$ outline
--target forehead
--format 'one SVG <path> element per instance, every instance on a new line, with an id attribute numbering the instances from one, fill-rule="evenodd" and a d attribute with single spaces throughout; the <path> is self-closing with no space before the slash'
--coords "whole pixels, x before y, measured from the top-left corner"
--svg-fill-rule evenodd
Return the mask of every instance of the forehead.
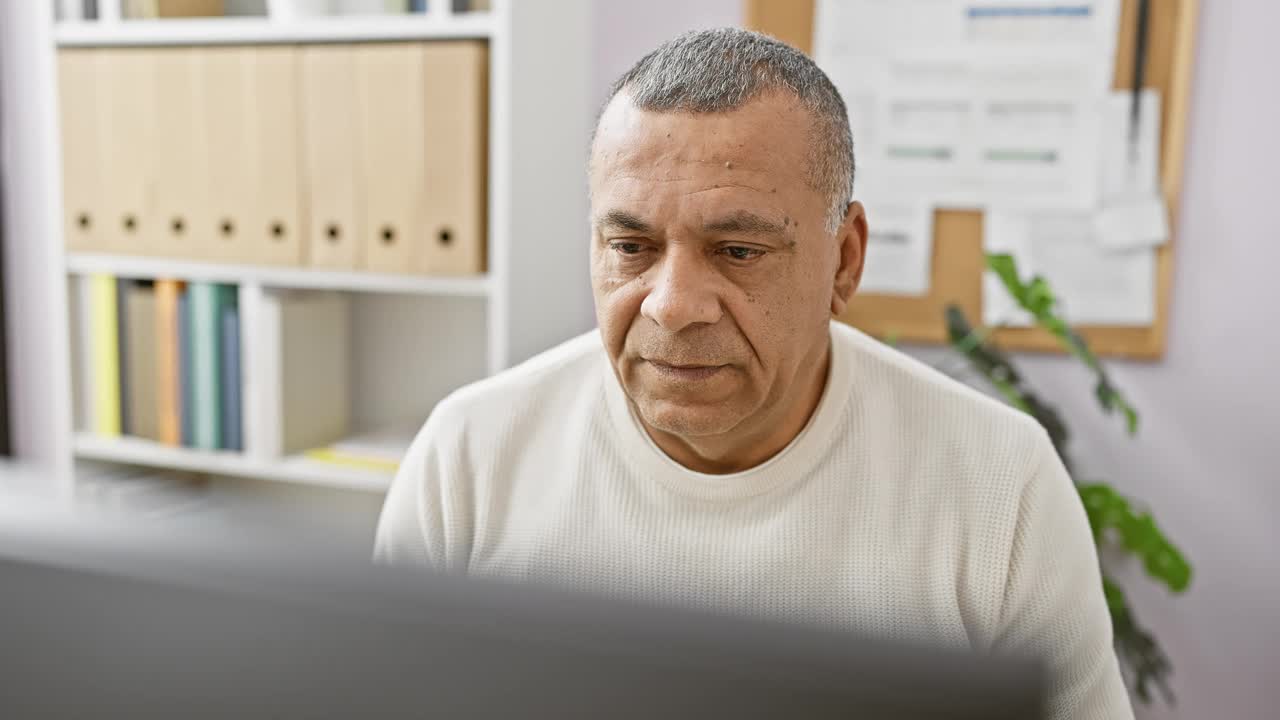
<path id="1" fill-rule="evenodd" d="M 810 148 L 810 118 L 797 99 L 783 93 L 769 93 L 729 111 L 702 113 L 638 109 L 624 91 L 614 98 L 602 115 L 597 130 L 591 159 L 591 182 L 593 191 L 610 191 L 638 183 L 677 182 L 738 184 L 779 193 L 807 189 Z"/>

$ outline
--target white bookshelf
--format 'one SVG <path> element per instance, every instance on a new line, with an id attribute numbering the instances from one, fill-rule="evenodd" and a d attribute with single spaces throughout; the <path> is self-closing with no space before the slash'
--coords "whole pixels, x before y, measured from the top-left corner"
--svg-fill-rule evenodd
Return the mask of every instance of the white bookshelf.
<path id="1" fill-rule="evenodd" d="M 303 456 L 290 456 L 276 460 L 260 460 L 231 451 L 209 451 L 167 446 L 143 439 L 127 437 L 105 438 L 86 433 L 76 433 L 74 440 L 75 453 L 81 459 L 227 476 L 243 477 L 344 489 L 382 492 L 388 488 L 392 477 L 390 473 L 317 461 Z"/>
<path id="2" fill-rule="evenodd" d="M 590 0 L 493 0 L 490 12 L 452 12 L 448 0 L 433 0 L 426 14 L 316 17 L 301 12 L 295 0 L 267 0 L 265 17 L 135 20 L 121 17 L 120 0 L 99 0 L 99 18 L 51 21 L 58 0 L 0 4 L 0 57 L 9 61 L 0 88 L 6 115 L 27 119 L 6 126 L 5 145 L 22 148 L 6 182 L 12 203 L 19 206 L 17 232 L 33 241 L 5 270 L 34 302 L 7 306 L 11 325 L 17 316 L 22 354 L 13 384 L 25 386 L 16 410 L 35 409 L 23 431 L 46 440 L 35 449 L 59 486 L 73 489 L 75 459 L 308 485 L 383 492 L 391 475 L 294 456 L 275 459 L 166 446 L 135 438 L 104 438 L 76 430 L 68 283 L 81 274 L 107 273 L 126 278 L 170 278 L 235 284 L 256 290 L 321 290 L 348 293 L 352 304 L 352 434 L 424 419 L 435 402 L 463 383 L 500 371 L 591 326 L 592 318 L 586 266 L 587 206 L 583 174 L 590 128 Z M 229 264 L 65 251 L 61 225 L 61 179 L 55 54 L 58 48 L 95 47 L 338 43 L 451 40 L 484 39 L 489 49 L 488 232 L 485 275 L 447 277 Z"/>
<path id="3" fill-rule="evenodd" d="M 490 39 L 492 23 L 489 13 L 474 12 L 437 16 L 429 14 L 413 15 L 361 16 L 280 20 L 264 17 L 146 20 L 124 20 L 115 22 L 83 21 L 60 23 L 55 32 L 56 43 L 62 47 L 248 44 L 274 44 L 461 39 Z"/>
<path id="4" fill-rule="evenodd" d="M 328 290 L 483 298 L 490 292 L 488 275 L 452 277 L 380 273 L 363 271 L 344 271 L 256 265 L 240 265 L 88 253 L 70 253 L 67 257 L 67 270 L 74 274 L 107 273 L 126 278 L 149 279 L 160 277 L 170 277 L 182 280 L 241 284 L 252 283 L 271 288 Z"/>

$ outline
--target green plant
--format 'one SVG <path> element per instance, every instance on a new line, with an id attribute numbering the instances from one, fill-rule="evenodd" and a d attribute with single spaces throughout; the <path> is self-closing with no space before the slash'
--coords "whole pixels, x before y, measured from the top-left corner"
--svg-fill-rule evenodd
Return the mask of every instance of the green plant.
<path id="1" fill-rule="evenodd" d="M 1042 399 L 1015 368 L 1009 356 L 991 342 L 992 333 L 1000 326 L 974 328 L 956 305 L 948 306 L 945 317 L 951 347 L 1011 405 L 1033 416 L 1046 429 L 1058 453 L 1077 484 L 1098 548 L 1110 547 L 1141 561 L 1148 576 L 1175 593 L 1185 592 L 1191 580 L 1191 568 L 1180 551 L 1163 535 L 1151 515 L 1104 482 L 1094 479 L 1081 483 L 1067 450 L 1069 435 L 1067 426 L 1055 408 Z M 1048 283 L 1038 276 L 1023 282 L 1011 255 L 987 255 L 987 265 L 1022 309 L 1031 315 L 1037 325 L 1052 334 L 1069 354 L 1083 362 L 1094 375 L 1094 394 L 1104 412 L 1122 414 L 1126 430 L 1131 436 L 1138 431 L 1139 415 L 1113 383 L 1102 365 L 1081 338 L 1056 311 L 1057 301 Z M 1168 703 L 1174 701 L 1168 683 L 1173 666 L 1154 636 L 1140 624 L 1122 589 L 1103 563 L 1103 587 L 1113 623 L 1117 655 L 1125 675 L 1138 699 L 1146 705 L 1152 701 L 1152 686 L 1158 687 Z"/>

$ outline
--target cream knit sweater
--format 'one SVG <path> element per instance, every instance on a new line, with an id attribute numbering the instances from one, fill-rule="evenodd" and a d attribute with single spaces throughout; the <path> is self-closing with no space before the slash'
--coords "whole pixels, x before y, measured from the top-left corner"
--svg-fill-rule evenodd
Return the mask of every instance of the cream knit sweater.
<path id="1" fill-rule="evenodd" d="M 1133 717 L 1117 666 L 1094 547 L 1081 503 L 1047 436 L 1034 421 L 843 325 L 833 322 L 830 372 L 823 397 L 804 430 L 783 451 L 759 467 L 729 476 L 689 472 L 662 453 L 637 422 L 595 332 L 578 337 L 519 366 L 456 392 L 437 407 L 414 442 L 393 484 L 379 524 L 375 554 L 382 562 L 423 565 L 475 575 L 547 581 L 632 597 L 834 626 L 894 638 L 1041 655 L 1052 667 L 1050 716 L 1077 719 Z"/>

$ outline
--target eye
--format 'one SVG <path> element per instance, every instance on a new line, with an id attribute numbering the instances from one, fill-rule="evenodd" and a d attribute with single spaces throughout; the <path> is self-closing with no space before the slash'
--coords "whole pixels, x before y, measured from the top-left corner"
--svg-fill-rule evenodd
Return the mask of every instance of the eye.
<path id="1" fill-rule="evenodd" d="M 609 243 L 609 248 L 623 255 L 636 255 L 642 252 L 644 248 L 642 244 L 637 242 L 623 241 L 615 241 Z"/>
<path id="2" fill-rule="evenodd" d="M 720 249 L 720 251 L 736 261 L 747 261 L 752 260 L 764 255 L 764 251 L 760 249 L 742 246 L 728 246 Z"/>

